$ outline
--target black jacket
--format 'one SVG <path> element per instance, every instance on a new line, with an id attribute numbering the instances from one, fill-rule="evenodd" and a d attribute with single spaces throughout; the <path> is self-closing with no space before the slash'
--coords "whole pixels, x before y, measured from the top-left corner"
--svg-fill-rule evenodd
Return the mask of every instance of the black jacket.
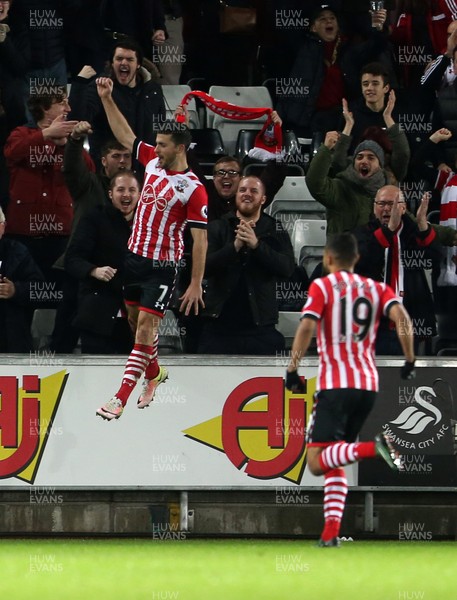
<path id="1" fill-rule="evenodd" d="M 407 214 L 402 217 L 403 229 L 400 234 L 402 250 L 402 262 L 404 270 L 404 291 L 403 304 L 413 320 L 416 337 L 427 337 L 435 333 L 435 312 L 433 300 L 426 278 L 424 269 L 433 267 L 441 259 L 441 245 L 430 226 L 425 232 L 420 232 L 416 224 Z M 370 277 L 375 280 L 389 282 L 392 265 L 392 251 L 388 252 L 387 269 L 387 276 L 384 280 L 385 262 L 385 248 L 392 245 L 393 233 L 378 220 L 373 217 L 367 225 L 357 228 L 353 232 L 358 240 L 360 257 L 355 269 L 357 273 Z M 384 327 L 386 322 L 382 321 Z M 429 332 L 428 336 L 424 332 Z"/>
<path id="2" fill-rule="evenodd" d="M 137 85 L 132 88 L 119 84 L 115 79 L 112 96 L 114 101 L 137 137 L 143 141 L 151 144 L 155 143 L 157 124 L 165 119 L 165 106 L 161 86 L 152 80 L 144 82 L 140 73 Z M 94 132 L 89 138 L 91 155 L 98 163 L 100 155 L 101 146 L 107 141 L 115 137 L 111 131 L 100 99 L 98 95 L 94 77 L 89 80 L 77 76 L 72 85 L 70 97 L 71 119 L 85 120 L 91 123 Z"/>
<path id="3" fill-rule="evenodd" d="M 69 136 L 67 143 L 65 144 L 63 164 L 63 171 L 65 182 L 72 197 L 74 212 L 70 235 L 70 241 L 82 216 L 97 206 L 102 206 L 106 204 L 111 205 L 109 194 L 109 178 L 104 174 L 104 170 L 100 170 L 98 174 L 90 170 L 87 161 L 84 157 L 85 152 L 83 148 L 84 139 L 76 140 Z M 64 268 L 64 254 L 56 262 L 54 266 L 57 268 Z"/>
<path id="4" fill-rule="evenodd" d="M 355 121 L 354 126 L 351 132 L 352 139 L 352 143 L 350 147 L 349 153 L 352 154 L 355 148 L 360 142 L 363 132 L 369 127 L 378 127 L 385 130 L 386 126 L 384 120 L 383 112 L 385 107 L 380 111 L 376 112 L 370 109 L 366 104 L 364 98 L 359 98 L 351 103 L 350 104 L 349 109 L 352 113 Z M 398 120 L 398 110 L 394 109 L 393 119 L 396 123 Z M 341 131 L 344 127 L 344 119 L 342 116 L 341 121 Z"/>
<path id="5" fill-rule="evenodd" d="M 294 268 L 294 255 L 290 239 L 287 233 L 275 219 L 262 213 L 256 224 L 255 232 L 260 242 L 256 250 L 244 249 L 237 253 L 234 247 L 235 231 L 239 219 L 231 212 L 219 219 L 210 223 L 208 227 L 208 249 L 206 262 L 207 292 L 206 290 L 204 315 L 214 318 L 218 318 L 227 302 L 243 277 L 249 299 L 249 306 L 245 309 L 251 311 L 254 324 L 260 326 L 275 324 L 278 320 L 277 295 L 277 282 L 292 275 Z"/>
<path id="6" fill-rule="evenodd" d="M 454 80 L 453 84 L 442 89 L 438 94 L 434 110 L 431 131 L 436 131 L 443 127 L 449 129 L 452 133 L 452 137 L 447 141 L 437 145 L 436 153 L 439 158 L 440 162 L 445 162 L 452 167 L 455 163 L 455 159 L 457 150 L 457 80 Z"/>
<path id="7" fill-rule="evenodd" d="M 40 292 L 40 282 L 44 282 L 44 276 L 26 247 L 19 242 L 4 237 L 0 241 L 0 274 L 13 282 L 15 286 L 15 294 L 10 300 L 0 299 L 0 321 L 1 325 L 0 344 L 0 352 L 29 352 L 32 348 L 29 322 L 26 309 L 34 299 L 38 299 Z"/>
<path id="8" fill-rule="evenodd" d="M 20 15 L 23 23 L 27 24 L 29 32 L 31 47 L 31 69 L 39 69 L 52 66 L 65 57 L 64 23 L 65 19 L 65 12 L 67 8 L 72 8 L 74 0 L 15 0 L 13 5 Z"/>
<path id="9" fill-rule="evenodd" d="M 14 11 L 10 11 L 9 16 L 1 23 L 9 25 L 10 29 L 4 42 L 0 44 L 0 78 L 1 100 L 6 113 L 7 127 L 7 133 L 11 132 L 14 128 L 25 123 L 24 92 L 24 77 L 30 67 L 31 57 L 31 52 L 29 32 L 26 27 L 15 14 Z"/>
<path id="10" fill-rule="evenodd" d="M 281 99 L 277 109 L 283 120 L 286 128 L 303 127 L 309 127 L 311 118 L 315 110 L 315 106 L 324 80 L 325 72 L 325 44 L 317 35 L 310 33 L 306 38 L 298 53 L 293 67 L 289 77 L 289 86 L 300 88 L 300 94 L 287 96 Z M 343 73 L 346 98 L 352 98 L 359 94 L 360 86 L 360 79 L 359 72 L 363 65 L 375 59 L 387 44 L 387 39 L 383 33 L 373 29 L 372 35 L 369 42 L 351 46 L 346 42 L 342 41 L 338 54 L 337 62 Z"/>
<path id="11" fill-rule="evenodd" d="M 118 312 L 123 307 L 122 286 L 123 265 L 131 229 L 129 224 L 118 210 L 111 205 L 97 206 L 81 218 L 67 249 L 65 257 L 65 269 L 74 277 L 80 281 L 80 295 L 77 315 L 75 325 L 81 329 L 92 331 L 101 335 L 110 335 Z M 117 269 L 116 275 L 108 282 L 99 281 L 90 275 L 91 269 L 102 266 L 110 266 Z"/>
<path id="12" fill-rule="evenodd" d="M 151 37 L 154 30 L 160 29 L 166 31 L 163 4 L 161 0 L 130 0 L 128 3 L 123 0 L 102 0 L 100 10 L 101 18 L 104 29 L 114 32 L 118 32 L 134 39 L 141 45 L 145 56 L 150 57 L 152 46 Z"/>

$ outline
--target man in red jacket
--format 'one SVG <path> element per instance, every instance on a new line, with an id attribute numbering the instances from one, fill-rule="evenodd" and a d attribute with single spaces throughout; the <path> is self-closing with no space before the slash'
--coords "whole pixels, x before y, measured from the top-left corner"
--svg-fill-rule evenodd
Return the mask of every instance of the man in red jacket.
<path id="1" fill-rule="evenodd" d="M 8 234 L 26 245 L 47 279 L 48 283 L 36 299 L 44 302 L 60 300 L 60 294 L 55 280 L 57 275 L 52 272 L 52 266 L 65 249 L 70 231 L 73 217 L 73 203 L 62 173 L 64 147 L 68 136 L 77 122 L 66 119 L 70 109 L 65 88 L 54 87 L 45 95 L 31 96 L 28 103 L 35 125 L 18 127 L 12 131 L 6 142 L 4 151 L 10 175 L 9 202 L 7 209 Z M 93 170 L 94 166 L 87 153 L 85 159 Z"/>

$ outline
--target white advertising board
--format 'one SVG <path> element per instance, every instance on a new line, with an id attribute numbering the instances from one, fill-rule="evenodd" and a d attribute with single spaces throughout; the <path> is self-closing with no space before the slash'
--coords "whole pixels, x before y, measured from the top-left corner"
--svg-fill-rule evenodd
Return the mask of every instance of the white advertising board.
<path id="1" fill-rule="evenodd" d="M 140 385 L 134 391 L 120 419 L 108 422 L 95 415 L 95 411 L 116 392 L 122 377 L 124 360 L 71 360 L 67 365 L 65 360 L 28 361 L 0 365 L 1 408 L 0 413 L 0 487 L 24 486 L 63 487 L 189 489 L 299 487 L 322 485 L 322 478 L 313 477 L 305 468 L 304 428 L 311 409 L 317 366 L 301 368 L 307 382 L 307 394 L 291 395 L 283 386 L 284 367 L 269 359 L 243 360 L 230 364 L 216 364 L 214 359 L 192 361 L 176 358 L 160 361 L 169 371 L 169 379 L 158 388 L 155 400 L 150 407 L 139 411 L 136 406 Z M 348 484 L 356 486 L 356 467 L 347 469 Z"/>

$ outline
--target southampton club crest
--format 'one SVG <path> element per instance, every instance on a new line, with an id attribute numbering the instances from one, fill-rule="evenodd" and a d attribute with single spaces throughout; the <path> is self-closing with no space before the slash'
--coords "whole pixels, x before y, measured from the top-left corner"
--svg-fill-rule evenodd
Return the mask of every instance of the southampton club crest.
<path id="1" fill-rule="evenodd" d="M 179 179 L 175 185 L 176 192 L 183 193 L 187 187 L 189 187 L 189 183 L 184 179 Z"/>

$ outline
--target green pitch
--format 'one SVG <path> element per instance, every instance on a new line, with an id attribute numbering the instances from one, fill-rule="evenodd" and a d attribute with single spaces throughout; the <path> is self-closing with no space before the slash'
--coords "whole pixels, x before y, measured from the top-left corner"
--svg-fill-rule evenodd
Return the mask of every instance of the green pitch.
<path id="1" fill-rule="evenodd" d="M 312 541 L 244 540 L 91 540 L 4 540 L 0 541 L 0 598 L 15 600 L 30 599 L 55 600 L 287 600 L 453 600 L 457 598 L 457 555 L 455 542 L 344 542 L 340 548 L 317 548 Z"/>

